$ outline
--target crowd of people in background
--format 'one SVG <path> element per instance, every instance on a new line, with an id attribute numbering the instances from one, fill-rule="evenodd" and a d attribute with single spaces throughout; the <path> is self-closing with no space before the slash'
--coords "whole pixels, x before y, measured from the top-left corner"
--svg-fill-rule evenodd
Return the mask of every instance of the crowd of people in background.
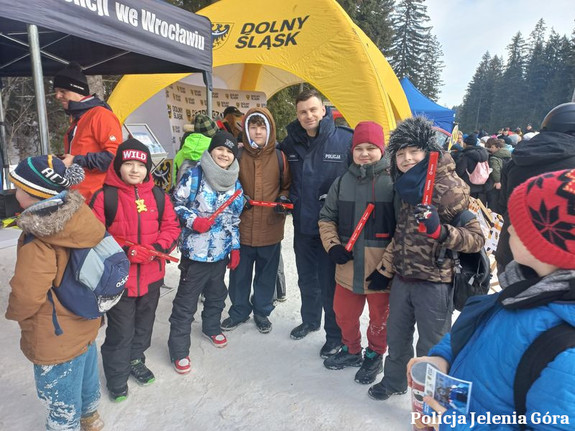
<path id="1" fill-rule="evenodd" d="M 307 89 L 295 98 L 296 119 L 287 126 L 287 137 L 278 144 L 273 116 L 266 108 L 254 108 L 244 114 L 235 107 L 226 108 L 222 122 L 198 113 L 175 155 L 173 191 L 168 195 L 153 184 L 150 149 L 134 138 L 122 141 L 119 122 L 106 104 L 90 94 L 86 79 L 77 65 L 71 64 L 54 77 L 54 91 L 72 120 L 65 138 L 65 154 L 31 157 L 21 162 L 11 175 L 23 212 L 18 221 L 22 234 L 6 317 L 21 324 L 23 353 L 33 363 L 38 395 L 48 408 L 47 429 L 101 430 L 104 425 L 97 411 L 100 394 L 95 340 L 101 320 L 86 320 L 68 311 L 55 296 L 49 301 L 47 292 L 60 286 L 71 248 L 92 247 L 107 231 L 122 245 L 130 264 L 130 274 L 121 301 L 107 313 L 106 337 L 101 352 L 109 398 L 118 403 L 129 397 L 129 376 L 144 387 L 156 381 L 144 354 L 150 346 L 160 288 L 164 280 L 166 257 L 178 244 L 181 252 L 179 284 L 171 307 L 168 355 L 176 373 L 189 374 L 193 360 L 191 326 L 200 303 L 202 334 L 218 349 L 228 345 L 227 333 L 252 318 L 259 333 L 271 333 L 275 300 L 280 299 L 281 247 L 287 215 L 291 213 L 294 226 L 294 248 L 301 301 L 301 322 L 289 335 L 299 341 L 323 326 L 326 341 L 317 352 L 327 370 L 358 367 L 354 381 L 370 386 L 383 371 L 383 379 L 368 389 L 368 396 L 379 401 L 405 393 L 411 381 L 408 370 L 422 359 L 457 377 L 475 382 L 470 411 L 506 415 L 514 411 L 513 376 L 524 351 L 539 334 L 561 322 L 574 326 L 575 271 L 575 102 L 558 106 L 545 117 L 540 131 L 503 128 L 493 136 L 482 130 L 456 136 L 454 145 L 442 148 L 430 121 L 422 117 L 407 118 L 391 131 L 387 146 L 382 126 L 372 121 L 360 122 L 354 130 L 336 126 L 319 93 Z M 452 329 L 454 262 L 450 253 L 439 262 L 437 252 L 442 248 L 464 253 L 477 253 L 486 243 L 478 221 L 473 218 L 456 227 L 452 223 L 468 206 L 472 196 L 504 216 L 505 223 L 496 256 L 503 293 L 470 301 Z M 575 349 L 566 349 L 527 395 L 525 412 L 546 411 L 575 422 L 573 387 L 575 380 Z M 439 153 L 432 199 L 423 201 L 431 153 Z M 362 348 L 360 317 L 368 303 L 367 348 Z M 64 331 L 60 336 L 53 332 L 53 312 L 59 315 Z M 431 399 L 425 399 L 438 413 L 451 414 Z M 226 318 L 222 318 L 228 296 L 231 304 Z M 462 421 L 455 428 L 468 429 L 469 422 Z M 413 345 L 416 326 L 418 335 L 414 357 Z M 224 282 L 229 269 L 229 290 Z"/>

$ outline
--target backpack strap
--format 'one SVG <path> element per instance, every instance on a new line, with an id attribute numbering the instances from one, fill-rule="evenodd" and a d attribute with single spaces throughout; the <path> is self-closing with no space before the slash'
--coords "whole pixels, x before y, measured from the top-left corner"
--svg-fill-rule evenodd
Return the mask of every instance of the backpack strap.
<path id="1" fill-rule="evenodd" d="M 152 189 L 152 192 L 154 196 L 156 203 L 158 211 L 158 221 L 160 228 L 163 218 L 163 217 L 165 206 L 165 194 L 163 190 L 159 187 L 155 185 Z"/>
<path id="2" fill-rule="evenodd" d="M 51 287 L 47 294 L 48 299 L 52 304 L 52 320 L 55 331 L 55 336 L 59 336 L 63 334 L 63 330 L 59 324 L 56 313 L 55 305 L 52 293 L 52 289 Z"/>
<path id="3" fill-rule="evenodd" d="M 460 227 L 465 226 L 468 222 L 472 220 L 476 217 L 474 213 L 466 209 L 455 215 L 449 224 L 455 227 Z M 447 251 L 446 247 L 443 244 L 438 253 L 438 257 L 436 261 L 437 266 L 443 265 Z M 455 261 L 457 261 L 459 256 L 457 251 L 451 250 L 452 256 Z"/>
<path id="4" fill-rule="evenodd" d="M 280 172 L 279 183 L 280 181 L 280 191 L 283 187 L 284 181 L 284 170 L 286 162 L 285 158 L 285 154 L 278 148 L 275 149 L 276 155 L 278 159 L 278 163 Z"/>
<path id="5" fill-rule="evenodd" d="M 104 203 L 105 225 L 107 230 L 110 227 L 114 220 L 117 212 L 118 204 L 118 189 L 115 187 L 107 185 L 104 185 L 103 190 L 104 199 Z"/>
<path id="6" fill-rule="evenodd" d="M 568 349 L 575 347 L 575 327 L 565 323 L 551 328 L 539 335 L 527 349 L 523 355 L 518 365 L 515 376 L 514 383 L 514 402 L 517 415 L 525 415 L 526 411 L 526 400 L 527 394 L 532 385 L 539 377 L 541 373 L 559 354 Z M 526 429 L 526 425 L 520 425 L 520 429 Z"/>

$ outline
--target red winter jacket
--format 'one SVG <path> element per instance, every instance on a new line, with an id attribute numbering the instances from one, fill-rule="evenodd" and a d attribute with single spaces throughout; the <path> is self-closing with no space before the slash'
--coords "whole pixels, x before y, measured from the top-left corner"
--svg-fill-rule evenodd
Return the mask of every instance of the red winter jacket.
<path id="1" fill-rule="evenodd" d="M 166 195 L 162 223 L 158 224 L 158 214 L 156 202 L 152 190 L 154 183 L 151 177 L 143 183 L 136 186 L 128 185 L 121 180 L 114 170 L 112 164 L 108 170 L 104 184 L 116 187 L 118 191 L 118 203 L 116 215 L 113 222 L 108 228 L 109 233 L 114 236 L 120 245 L 124 245 L 122 239 L 141 245 L 153 245 L 156 250 L 163 253 L 170 253 L 175 247 L 180 231 L 179 223 L 170 200 Z M 165 272 L 165 263 L 163 259 L 156 258 L 147 264 L 131 264 L 127 286 L 128 296 L 135 297 L 147 294 L 149 287 L 162 285 Z M 102 188 L 95 193 L 92 204 L 94 213 L 101 222 L 105 224 L 104 195 Z M 136 199 L 143 199 L 146 210 L 137 212 Z"/>

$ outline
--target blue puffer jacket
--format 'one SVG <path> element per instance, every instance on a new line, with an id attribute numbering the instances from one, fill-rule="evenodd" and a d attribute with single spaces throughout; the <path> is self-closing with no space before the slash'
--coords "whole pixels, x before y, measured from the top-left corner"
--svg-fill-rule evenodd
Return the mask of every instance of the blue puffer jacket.
<path id="1" fill-rule="evenodd" d="M 457 339 L 458 323 L 465 326 L 459 319 L 474 319 L 473 310 L 494 303 L 495 295 L 472 298 L 453 327 L 452 334 L 447 334 L 430 352 L 430 356 L 441 356 L 451 364 L 449 374 L 455 377 L 473 382 L 471 394 L 470 412 L 475 412 L 475 418 L 488 412 L 492 415 L 513 415 L 515 410 L 513 385 L 517 366 L 526 349 L 540 334 L 550 328 L 565 322 L 575 326 L 575 305 L 571 303 L 552 302 L 535 308 L 512 310 L 496 307 L 490 318 L 484 319 L 453 361 L 452 338 Z M 528 425 L 532 417 L 537 420 L 538 413 L 540 420 L 545 414 L 554 415 L 568 415 L 569 425 L 561 424 L 561 420 L 556 420 L 557 424 L 536 424 L 528 426 L 538 430 L 572 430 L 575 422 L 575 349 L 568 349 L 557 356 L 543 371 L 539 379 L 535 381 L 528 392 L 526 401 L 527 411 L 526 416 Z M 477 424 L 471 429 L 472 419 L 468 414 L 466 424 L 457 424 L 454 428 L 449 424 L 443 424 L 439 430 L 506 430 L 519 429 L 518 425 Z M 453 411 L 449 410 L 444 414 L 451 415 Z"/>
<path id="2" fill-rule="evenodd" d="M 210 230 L 204 233 L 199 233 L 191 228 L 194 220 L 198 217 L 209 217 L 242 186 L 237 179 L 235 186 L 224 192 L 216 192 L 205 180 L 205 175 L 200 175 L 201 165 L 199 164 L 183 175 L 173 195 L 175 210 L 183 226 L 180 242 L 181 255 L 194 261 L 205 262 L 216 262 L 227 258 L 232 249 L 240 249 L 239 232 L 240 215 L 244 206 L 243 192 L 216 218 Z"/>
<path id="3" fill-rule="evenodd" d="M 280 149 L 286 154 L 292 176 L 292 181 L 290 189 L 290 198 L 294 204 L 293 217 L 294 227 L 297 232 L 308 235 L 319 235 L 318 224 L 319 214 L 331 185 L 336 178 L 346 172 L 351 160 L 351 147 L 353 131 L 348 128 L 335 126 L 331 112 L 327 106 L 325 116 L 320 122 L 318 134 L 315 138 L 310 138 L 299 122 L 295 120 L 287 126 L 288 135 L 281 144 Z"/>

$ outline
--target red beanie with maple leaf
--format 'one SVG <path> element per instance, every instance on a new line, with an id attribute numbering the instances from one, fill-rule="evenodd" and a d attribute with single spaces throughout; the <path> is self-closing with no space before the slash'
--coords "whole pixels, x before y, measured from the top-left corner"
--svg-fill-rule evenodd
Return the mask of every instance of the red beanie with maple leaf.
<path id="1" fill-rule="evenodd" d="M 547 173 L 531 178 L 514 189 L 508 203 L 508 210 L 511 222 L 519 238 L 523 244 L 534 257 L 540 261 L 564 269 L 575 269 L 575 169 Z"/>

